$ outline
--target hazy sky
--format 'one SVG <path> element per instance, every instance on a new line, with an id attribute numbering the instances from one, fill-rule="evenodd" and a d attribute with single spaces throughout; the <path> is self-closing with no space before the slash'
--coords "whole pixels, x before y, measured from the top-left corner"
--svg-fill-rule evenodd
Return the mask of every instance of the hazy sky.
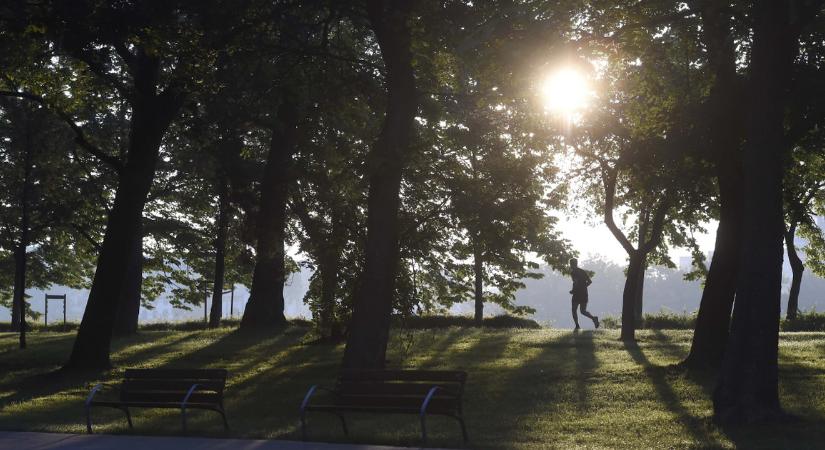
<path id="1" fill-rule="evenodd" d="M 589 225 L 579 217 L 572 217 L 567 220 L 560 220 L 559 227 L 565 238 L 570 240 L 583 259 L 591 259 L 597 255 L 602 259 L 621 264 L 626 264 L 627 254 L 615 238 L 604 224 Z M 706 224 L 705 229 L 709 231 L 700 235 L 695 235 L 701 248 L 706 254 L 713 249 L 717 222 Z M 670 256 L 678 266 L 680 256 L 690 256 L 690 250 L 682 248 L 670 248 Z"/>

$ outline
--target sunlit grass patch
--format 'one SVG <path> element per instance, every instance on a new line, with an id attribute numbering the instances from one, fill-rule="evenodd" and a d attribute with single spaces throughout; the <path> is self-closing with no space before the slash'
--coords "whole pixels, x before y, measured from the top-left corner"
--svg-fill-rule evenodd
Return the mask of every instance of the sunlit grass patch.
<path id="1" fill-rule="evenodd" d="M 388 348 L 389 366 L 403 368 L 458 369 L 468 371 L 465 410 L 472 448 L 734 448 L 817 447 L 822 440 L 825 421 L 825 333 L 782 333 L 780 349 L 781 396 L 788 411 L 805 419 L 799 422 L 739 430 L 723 430 L 712 424 L 710 395 L 715 381 L 711 373 L 688 374 L 675 366 L 689 351 L 690 331 L 641 330 L 637 346 L 620 342 L 616 331 L 517 330 L 449 327 L 395 332 Z M 30 348 L 23 353 L 13 347 L 16 341 L 3 334 L 0 342 L 0 429 L 84 432 L 82 403 L 90 383 L 117 380 L 125 367 L 226 367 L 230 372 L 225 402 L 232 431 L 226 434 L 216 413 L 192 411 L 190 433 L 194 435 L 299 439 L 297 408 L 309 384 L 333 384 L 343 354 L 343 345 L 311 345 L 307 328 L 291 327 L 281 333 L 241 334 L 230 329 L 181 331 L 142 331 L 138 336 L 114 341 L 112 359 L 116 369 L 95 375 L 53 374 L 69 354 L 73 337 L 70 333 L 31 333 Z M 318 414 L 309 416 L 310 437 L 317 440 L 418 446 L 420 426 L 415 416 L 354 415 L 348 419 L 352 438 L 345 438 L 336 417 Z M 134 410 L 135 434 L 180 435 L 179 412 L 171 410 Z M 435 417 L 428 421 L 432 446 L 457 447 L 460 443 L 458 426 L 452 419 Z M 97 431 L 109 433 L 128 433 L 124 417 L 119 411 L 100 409 L 93 413 Z"/>

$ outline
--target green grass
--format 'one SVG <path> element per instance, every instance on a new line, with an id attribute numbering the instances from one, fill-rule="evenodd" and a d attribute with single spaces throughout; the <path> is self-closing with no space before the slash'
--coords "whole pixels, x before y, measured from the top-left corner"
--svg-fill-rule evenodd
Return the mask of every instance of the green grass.
<path id="1" fill-rule="evenodd" d="M 391 367 L 461 369 L 469 371 L 465 407 L 472 448 L 524 449 L 561 448 L 815 448 L 825 443 L 825 333 L 783 333 L 781 341 L 781 393 L 784 406 L 800 420 L 778 425 L 722 429 L 710 422 L 713 379 L 709 374 L 691 375 L 669 366 L 684 358 L 692 335 L 686 331 L 640 331 L 638 346 L 624 346 L 612 330 L 574 334 L 569 331 L 454 328 L 406 331 L 394 335 L 388 349 Z M 226 329 L 211 331 L 145 331 L 133 338 L 114 341 L 113 361 L 119 369 L 100 374 L 51 374 L 67 356 L 74 336 L 66 333 L 31 333 L 29 351 L 19 352 L 14 334 L 0 334 L 0 429 L 83 433 L 82 404 L 89 383 L 115 380 L 125 367 L 226 367 L 231 371 L 226 404 L 233 437 L 299 439 L 297 408 L 309 384 L 333 382 L 342 353 L 342 346 L 308 345 L 307 329 L 293 326 L 282 335 L 243 336 Z M 416 416 L 383 417 L 368 415 L 351 417 L 351 438 L 345 438 L 335 417 L 310 416 L 310 435 L 313 440 L 417 446 L 420 437 Z M 135 413 L 135 433 L 167 435 L 180 434 L 179 418 L 175 411 L 140 410 Z M 448 418 L 430 418 L 431 446 L 459 447 L 458 426 Z M 194 411 L 189 430 L 193 435 L 225 436 L 215 413 Z M 126 433 L 125 421 L 119 411 L 96 410 L 97 431 L 109 433 Z"/>

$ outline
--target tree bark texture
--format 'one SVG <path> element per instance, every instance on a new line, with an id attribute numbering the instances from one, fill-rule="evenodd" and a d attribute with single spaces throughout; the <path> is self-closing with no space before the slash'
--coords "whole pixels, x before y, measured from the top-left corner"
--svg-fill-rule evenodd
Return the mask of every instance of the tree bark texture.
<path id="1" fill-rule="evenodd" d="M 287 221 L 288 194 L 291 174 L 292 158 L 297 149 L 298 129 L 298 113 L 293 103 L 286 98 L 278 108 L 278 123 L 273 127 L 269 152 L 261 186 L 261 193 L 257 227 L 256 259 L 250 296 L 239 327 L 244 330 L 269 328 L 285 325 L 283 289 L 286 277 L 285 252 L 285 237 Z"/>
<path id="2" fill-rule="evenodd" d="M 133 73 L 134 85 L 132 99 L 132 115 L 126 161 L 119 171 L 114 203 L 108 216 L 106 229 L 87 304 L 69 360 L 64 367 L 82 369 L 98 369 L 110 367 L 110 344 L 120 296 L 123 291 L 130 259 L 123 256 L 132 253 L 140 234 L 140 225 L 144 205 L 154 178 L 162 138 L 181 106 L 182 98 L 175 92 L 167 90 L 159 94 L 157 88 L 159 72 L 159 60 L 141 51 L 135 57 Z"/>
<path id="3" fill-rule="evenodd" d="M 143 237 L 142 224 L 139 224 L 138 238 L 133 242 L 133 248 L 127 257 L 129 261 L 124 284 L 123 290 L 120 297 L 118 309 L 113 330 L 114 336 L 127 336 L 137 334 L 141 301 L 143 274 Z"/>
<path id="4" fill-rule="evenodd" d="M 228 229 L 229 207 L 228 187 L 226 177 L 220 176 L 218 182 L 218 216 L 216 221 L 217 227 L 217 235 L 214 242 L 215 248 L 215 267 L 214 271 L 212 303 L 210 313 L 209 322 L 209 326 L 214 328 L 219 326 L 222 315 L 223 296 L 224 288 L 226 242 Z"/>
<path id="5" fill-rule="evenodd" d="M 791 4 L 787 1 L 756 2 L 753 9 L 754 33 L 749 79 L 750 109 L 744 159 L 744 212 L 743 243 L 731 329 L 717 387 L 713 397 L 715 419 L 722 423 L 746 423 L 776 419 L 781 413 L 778 389 L 778 341 L 783 253 L 784 214 L 782 205 L 783 157 L 783 118 L 786 90 L 789 84 L 792 63 L 797 51 L 799 30 L 791 25 Z"/>
<path id="6" fill-rule="evenodd" d="M 710 367 L 717 368 L 721 363 L 727 341 L 739 267 L 742 236 L 743 191 L 741 143 L 743 136 L 742 124 L 735 119 L 742 116 L 734 43 L 730 32 L 731 20 L 720 3 L 710 1 L 705 3 L 702 11 L 703 29 L 702 39 L 707 49 L 709 62 L 715 73 L 715 82 L 708 99 L 707 128 L 710 138 L 708 143 L 710 158 L 714 163 L 719 196 L 719 221 L 713 254 L 703 290 L 690 352 L 683 364 L 693 368 Z"/>
<path id="7" fill-rule="evenodd" d="M 645 277 L 647 265 L 645 261 L 638 271 L 638 278 L 635 290 L 635 297 L 634 301 L 635 307 L 634 316 L 636 323 L 636 327 L 638 328 L 642 326 L 643 318 L 643 301 Z"/>
<path id="8" fill-rule="evenodd" d="M 796 224 L 791 224 L 785 234 L 785 240 L 788 256 L 792 271 L 792 280 L 789 295 L 786 313 L 786 318 L 790 320 L 797 319 L 799 296 L 804 269 L 804 265 L 797 252 L 794 241 L 796 232 Z"/>
<path id="9" fill-rule="evenodd" d="M 383 128 L 368 156 L 368 174 L 370 185 L 368 195 L 367 239 L 365 251 L 365 266 L 356 295 L 343 364 L 344 368 L 380 368 L 384 367 L 399 259 L 399 230 L 398 218 L 400 185 L 417 109 L 414 73 L 412 64 L 411 35 L 408 23 L 412 1 L 395 1 L 371 0 L 367 2 L 368 16 L 381 50 L 386 72 L 385 81 L 388 93 L 387 110 Z"/>
<path id="10" fill-rule="evenodd" d="M 637 326 L 636 311 L 639 300 L 639 285 L 641 280 L 644 275 L 644 267 L 646 255 L 642 250 L 636 250 L 629 255 L 629 262 L 622 299 L 621 332 L 620 339 L 633 341 L 635 338 L 635 331 Z"/>

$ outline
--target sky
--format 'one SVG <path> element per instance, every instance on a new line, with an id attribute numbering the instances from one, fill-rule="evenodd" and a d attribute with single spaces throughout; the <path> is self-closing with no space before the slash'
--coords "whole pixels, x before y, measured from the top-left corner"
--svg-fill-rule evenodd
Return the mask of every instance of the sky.
<path id="1" fill-rule="evenodd" d="M 600 259 L 609 261 L 619 264 L 626 264 L 627 254 L 605 225 L 600 223 L 593 225 L 588 224 L 580 217 L 571 217 L 565 218 L 561 216 L 557 227 L 562 233 L 563 237 L 571 241 L 574 249 L 578 251 L 581 259 Z M 717 222 L 704 224 L 704 228 L 709 231 L 695 236 L 702 250 L 706 255 L 714 249 L 715 237 Z M 669 249 L 671 258 L 677 265 L 680 257 L 690 256 L 690 250 L 677 247 Z"/>

